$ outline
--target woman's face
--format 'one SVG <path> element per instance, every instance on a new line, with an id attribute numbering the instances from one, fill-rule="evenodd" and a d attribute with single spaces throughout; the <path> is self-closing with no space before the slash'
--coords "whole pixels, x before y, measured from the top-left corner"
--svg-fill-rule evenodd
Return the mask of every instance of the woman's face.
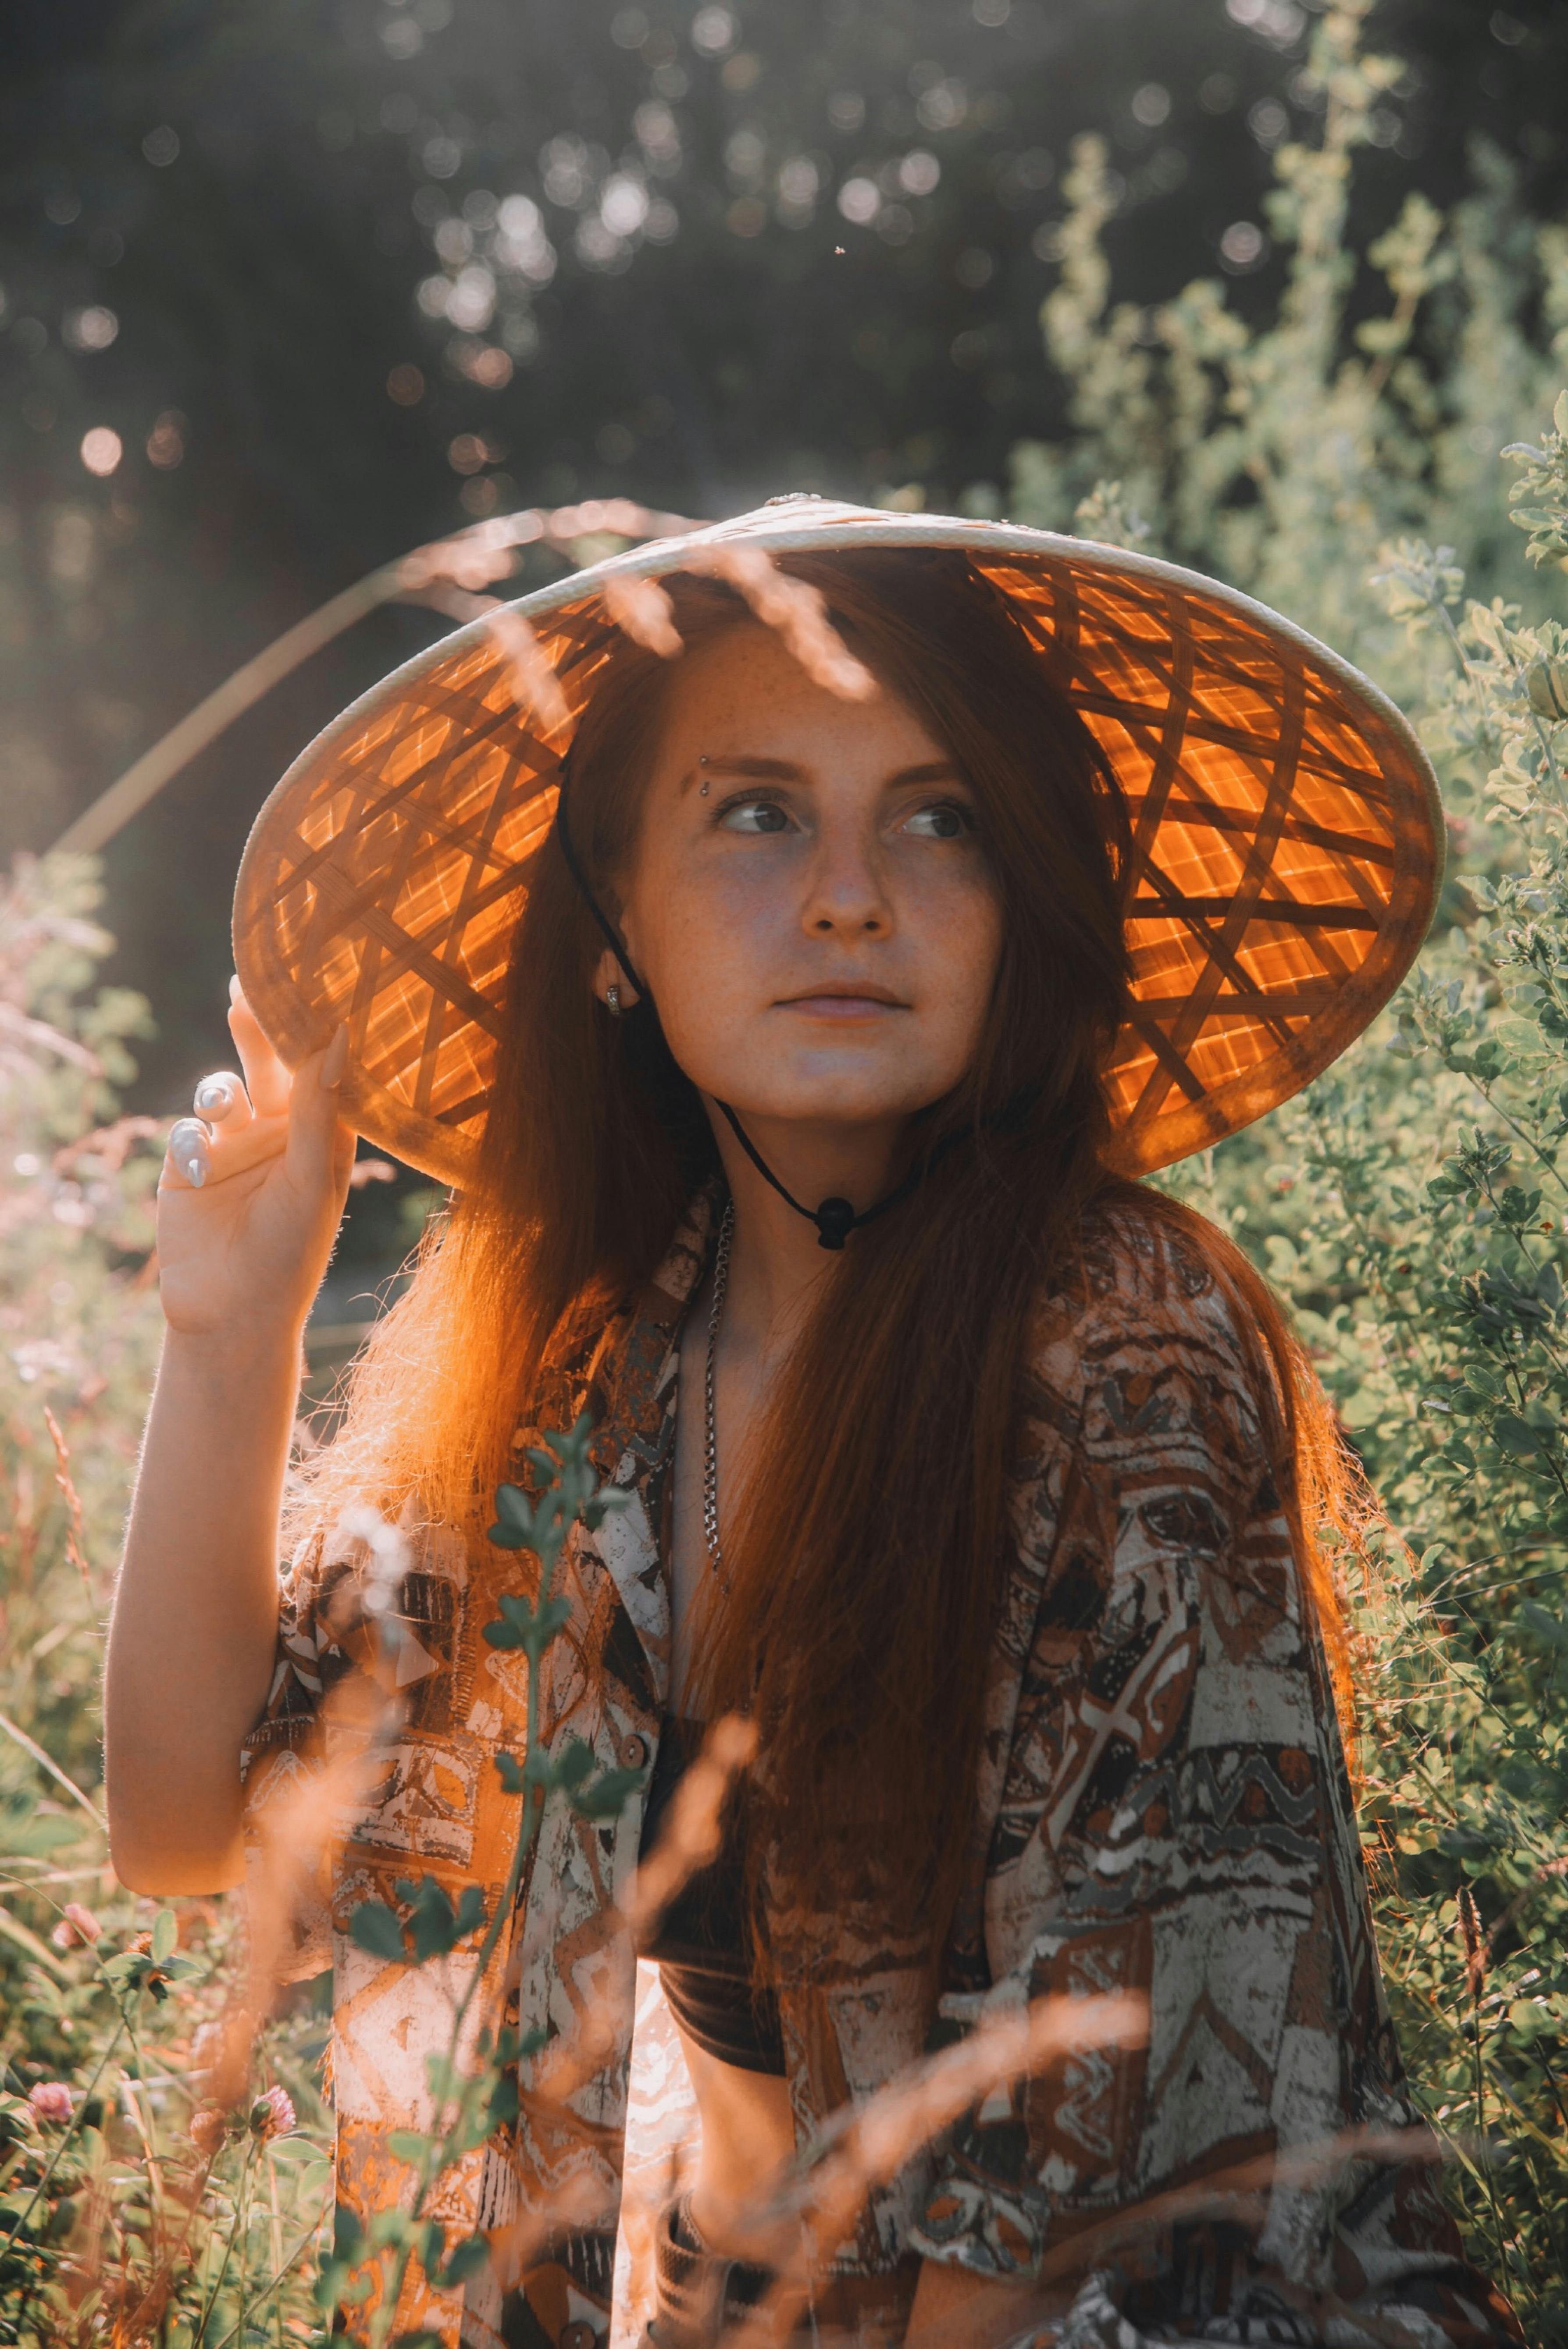
<path id="1" fill-rule="evenodd" d="M 959 1082 L 975 1054 L 1000 957 L 1001 916 L 996 885 L 977 837 L 975 801 L 944 748 L 891 691 L 851 702 L 814 683 L 769 627 L 748 621 L 677 660 L 621 916 L 628 950 L 653 992 L 674 1058 L 703 1092 L 759 1118 L 856 1125 L 894 1123 L 939 1100 Z M 619 974 L 607 955 L 597 977 L 601 993 Z"/>

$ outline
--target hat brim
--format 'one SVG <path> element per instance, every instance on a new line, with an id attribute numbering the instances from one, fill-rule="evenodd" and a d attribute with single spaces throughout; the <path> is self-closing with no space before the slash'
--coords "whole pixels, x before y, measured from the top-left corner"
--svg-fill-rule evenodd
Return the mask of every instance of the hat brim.
<path id="1" fill-rule="evenodd" d="M 1287 621 L 1234 590 L 1157 559 L 1016 525 L 788 501 L 711 531 L 655 542 L 563 579 L 507 608 L 525 619 L 558 687 L 520 702 L 515 649 L 488 616 L 445 638 L 374 688 L 308 746 L 263 805 L 241 862 L 234 908 L 234 965 L 262 1026 L 290 1066 L 323 1047 L 340 1020 L 350 1029 L 344 1112 L 376 1144 L 446 1185 L 472 1179 L 493 1074 L 506 971 L 531 858 L 550 829 L 559 761 L 620 631 L 605 603 L 616 581 L 659 576 L 737 540 L 771 554 L 877 547 L 957 548 L 1009 597 L 1049 670 L 1103 746 L 1127 796 L 1135 847 L 1129 931 L 1134 1003 L 1109 1071 L 1120 1168 L 1143 1174 L 1224 1138 L 1301 1091 L 1365 1029 L 1406 975 L 1428 931 L 1442 878 L 1445 825 L 1432 766 L 1395 705 L 1355 668 Z"/>

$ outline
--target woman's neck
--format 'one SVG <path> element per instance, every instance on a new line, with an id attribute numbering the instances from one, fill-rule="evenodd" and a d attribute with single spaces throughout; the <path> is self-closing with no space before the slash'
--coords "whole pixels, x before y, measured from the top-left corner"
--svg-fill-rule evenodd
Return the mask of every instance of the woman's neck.
<path id="1" fill-rule="evenodd" d="M 788 1349 L 837 1258 L 821 1247 L 815 1226 L 789 1205 L 757 1171 L 723 1120 L 715 1120 L 715 1132 L 736 1212 L 725 1319 L 734 1346 L 764 1361 Z M 826 1197 L 842 1196 L 862 1211 L 896 1183 L 907 1120 L 861 1126 L 813 1126 L 760 1120 L 746 1123 L 749 1139 L 797 1198 L 812 1206 Z"/>

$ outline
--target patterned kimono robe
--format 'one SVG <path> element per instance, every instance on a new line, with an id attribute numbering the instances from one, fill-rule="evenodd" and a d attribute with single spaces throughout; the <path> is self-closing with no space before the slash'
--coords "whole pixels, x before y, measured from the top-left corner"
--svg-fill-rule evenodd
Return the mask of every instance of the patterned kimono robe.
<path id="1" fill-rule="evenodd" d="M 1466 2266 L 1425 2164 L 1380 2158 L 1297 2159 L 1346 2131 L 1393 2132 L 1412 2123 L 1383 1996 L 1348 1785 L 1324 1665 L 1262 1442 L 1259 1403 L 1228 1302 L 1199 1253 L 1132 1210 L 1091 1224 L 1072 1297 L 1040 1300 L 1010 1496 L 1012 1573 L 997 1624 L 968 1857 L 939 2014 L 927 2010 L 917 1949 L 892 1947 L 862 1919 L 774 1920 L 786 2051 L 799 2145 L 940 2039 L 1031 1999 L 1131 1989 L 1149 2000 L 1148 2044 L 1081 2054 L 998 2093 L 876 2192 L 833 2263 L 832 2307 L 872 2334 L 896 2339 L 922 2256 L 1020 2282 L 1076 2237 L 1088 2271 L 1071 2313 L 1022 2336 L 1039 2349 L 1130 2349 L 1166 2341 L 1468 2349 L 1519 2337 L 1498 2297 Z M 500 1593 L 525 1587 L 518 1557 L 428 1531 L 403 1590 L 409 1711 L 369 1808 L 346 1842 L 299 1971 L 333 1965 L 339 2197 L 366 2217 L 407 2189 L 391 2137 L 428 2118 L 424 2054 L 443 2046 L 472 1954 L 417 1969 L 367 1954 L 346 1933 L 353 1907 L 412 1875 L 497 1894 L 516 1843 L 521 1801 L 504 1793 L 492 1756 L 523 1750 L 525 1660 L 482 1642 Z M 641 1797 L 606 1826 L 548 1804 L 511 1924 L 470 2014 L 549 2033 L 545 2056 L 521 2065 L 517 2127 L 446 2175 L 433 2207 L 459 2231 L 567 2211 L 508 2301 L 489 2275 L 451 2295 L 412 2277 L 397 2321 L 484 2348 L 602 2349 L 607 2323 L 634 1999 L 634 1956 L 614 1913 L 638 1854 Z M 556 1578 L 573 1615 L 544 1662 L 543 1743 L 582 1737 L 604 1766 L 651 1764 L 668 1698 L 670 1616 L 664 1546 L 674 1446 L 679 1321 L 712 1235 L 702 1199 L 647 1292 L 624 1302 L 585 1360 L 563 1366 L 557 1425 L 590 1411 L 601 1473 L 632 1497 L 591 1537 L 579 1527 Z M 318 1547 L 285 1585 L 275 1682 L 246 1758 L 256 1816 L 316 1763 L 321 1691 L 349 1665 L 333 1636 L 334 1573 Z M 1168 2199 L 1216 2173 L 1259 2162 L 1246 2203 Z M 593 2048 L 566 2096 L 539 2093 L 540 2067 L 576 2040 Z"/>

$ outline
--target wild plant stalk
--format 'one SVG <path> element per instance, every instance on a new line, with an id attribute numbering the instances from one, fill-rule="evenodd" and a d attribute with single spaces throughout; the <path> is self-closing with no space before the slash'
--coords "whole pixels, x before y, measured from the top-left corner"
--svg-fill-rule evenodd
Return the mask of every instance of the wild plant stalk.
<path id="1" fill-rule="evenodd" d="M 192 2335 L 192 2349 L 202 2349 L 209 2323 L 228 2272 L 238 2236 L 246 2221 L 248 2208 L 248 2189 L 256 2150 L 253 2140 L 247 2142 L 235 2190 L 233 2218 L 222 2241 L 217 2272 L 206 2292 Z M 242 2286 L 241 2303 L 233 2332 L 242 2331 L 244 2308 Z"/>
<path id="2" fill-rule="evenodd" d="M 608 1817 L 617 1813 L 642 1774 L 618 1770 L 593 1772 L 588 1749 L 573 1744 L 552 1760 L 544 1749 L 542 1733 L 542 1661 L 570 1619 L 571 1602 L 554 1593 L 555 1574 L 575 1524 L 593 1533 L 628 1496 L 601 1486 L 588 1453 L 590 1423 L 586 1416 L 529 1454 L 541 1487 L 535 1501 L 516 1485 L 501 1485 L 490 1538 L 502 1548 L 531 1552 L 537 1563 L 534 1596 L 502 1597 L 500 1616 L 483 1631 L 492 1648 L 522 1651 L 527 1662 L 526 1757 L 521 1764 L 509 1754 L 496 1756 L 506 1791 L 523 1795 L 523 1807 L 511 1867 L 471 1961 L 469 1984 L 455 2003 L 447 2047 L 428 2060 L 435 2109 L 418 2158 L 409 2208 L 388 2255 L 391 2262 L 369 2327 L 373 2349 L 381 2349 L 392 2329 L 413 2259 L 431 2248 L 424 2233 L 426 2206 L 437 2178 L 456 2156 L 490 2133 L 477 2115 L 490 2085 L 485 2073 L 465 2084 L 459 2070 L 465 2025 L 511 1914 L 545 1802 L 558 1792 L 586 1817 Z M 428 1954 L 445 1956 L 484 1919 L 482 1897 L 473 1887 L 429 1939 Z M 401 1940 L 401 1922 L 380 1903 L 363 1903 L 350 1924 L 357 1940 L 383 1953 Z M 495 2071 L 538 2051 L 531 2044 L 501 2046 L 485 2032 L 478 2053 Z M 449 2259 L 430 2281 L 457 2280 Z"/>
<path id="3" fill-rule="evenodd" d="M 59 2167 L 69 2142 L 80 2126 L 81 2119 L 117 2050 L 125 2028 L 123 2016 L 88 2081 L 70 2122 L 65 2127 L 29 2199 L 0 2239 L 0 2257 L 16 2243 Z"/>

